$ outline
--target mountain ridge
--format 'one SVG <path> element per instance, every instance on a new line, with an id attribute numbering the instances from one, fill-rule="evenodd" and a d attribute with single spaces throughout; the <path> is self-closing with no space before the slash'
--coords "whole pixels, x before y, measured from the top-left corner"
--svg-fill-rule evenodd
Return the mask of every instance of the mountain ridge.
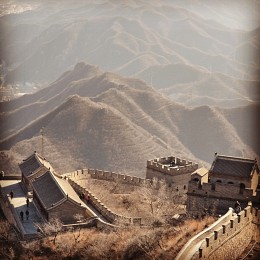
<path id="1" fill-rule="evenodd" d="M 119 171 L 140 176 L 144 176 L 146 160 L 156 157 L 162 157 L 176 154 L 180 157 L 196 161 L 203 165 L 210 163 L 215 152 L 236 156 L 257 156 L 258 149 L 242 131 L 238 131 L 237 127 L 247 128 L 240 120 L 238 109 L 224 109 L 205 106 L 190 108 L 175 102 L 138 79 L 126 78 L 110 72 L 103 72 L 94 66 L 81 63 L 76 65 L 72 71 L 64 73 L 60 78 L 41 91 L 31 95 L 31 98 L 24 97 L 14 100 L 9 105 L 9 112 L 1 113 L 0 122 L 7 122 L 0 144 L 1 149 L 10 149 L 16 158 L 20 158 L 25 154 L 30 154 L 32 150 L 43 151 L 61 172 L 74 170 L 79 167 L 88 167 Z M 249 106 L 242 109 L 245 115 L 252 114 Z"/>

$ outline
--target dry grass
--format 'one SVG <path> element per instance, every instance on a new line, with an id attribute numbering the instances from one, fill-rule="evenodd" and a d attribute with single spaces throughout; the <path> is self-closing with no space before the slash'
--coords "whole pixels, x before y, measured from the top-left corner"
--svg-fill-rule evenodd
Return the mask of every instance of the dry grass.
<path id="1" fill-rule="evenodd" d="M 148 190 L 143 187 L 126 184 L 119 182 L 108 181 L 88 178 L 84 180 L 78 181 L 80 185 L 87 188 L 109 208 L 114 212 L 125 216 L 136 217 L 140 217 L 144 220 L 152 219 L 162 217 L 159 215 L 168 215 L 172 216 L 175 214 L 180 214 L 185 213 L 185 205 L 182 204 L 185 202 L 184 196 L 180 196 L 178 197 L 175 191 L 168 192 L 169 197 L 164 191 L 156 190 L 151 190 L 151 193 L 146 194 Z M 151 211 L 151 207 L 149 203 L 148 199 L 153 200 L 154 207 L 155 209 L 153 213 Z M 160 198 L 160 194 L 165 194 L 164 198 Z M 163 202 L 163 206 L 162 204 L 157 202 Z M 178 198 L 176 203 L 175 199 Z M 180 205 L 176 204 L 179 203 Z"/>
<path id="2" fill-rule="evenodd" d="M 24 245 L 26 255 L 32 254 L 39 257 L 40 255 L 44 260 L 46 256 L 55 260 L 57 256 L 63 258 L 90 259 L 173 259 L 188 240 L 194 235 L 202 230 L 207 225 L 213 222 L 214 218 L 207 218 L 200 221 L 194 220 L 188 220 L 181 224 L 175 227 L 171 226 L 156 228 L 142 228 L 133 226 L 124 228 L 120 228 L 114 231 L 92 229 L 72 230 L 62 234 L 58 235 L 55 245 L 53 242 L 52 237 L 46 238 L 41 241 L 35 241 Z"/>
<path id="3" fill-rule="evenodd" d="M 188 240 L 215 220 L 208 216 L 207 218 L 200 220 L 189 219 L 174 226 L 167 225 L 156 228 L 152 227 L 144 227 L 134 226 L 124 227 L 111 231 L 102 229 L 100 230 L 95 228 L 87 229 L 74 229 L 58 234 L 54 243 L 52 235 L 44 238 L 26 242 L 26 241 L 21 242 L 14 240 L 11 236 L 6 238 L 4 243 L 1 242 L 0 258 L 5 259 L 9 258 L 13 259 L 15 257 L 21 259 L 173 259 Z M 5 236 L 6 233 L 0 233 Z M 1 225 L 2 229 L 5 225 Z"/>

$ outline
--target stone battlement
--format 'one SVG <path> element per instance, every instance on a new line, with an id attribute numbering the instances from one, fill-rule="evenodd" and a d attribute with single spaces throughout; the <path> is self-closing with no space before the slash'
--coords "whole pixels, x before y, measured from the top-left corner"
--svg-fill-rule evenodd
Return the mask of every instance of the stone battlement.
<path id="1" fill-rule="evenodd" d="M 169 175 L 177 175 L 185 173 L 190 173 L 198 169 L 198 164 L 193 162 L 182 159 L 175 157 L 171 156 L 169 157 L 155 158 L 155 159 L 147 161 L 147 167 L 148 169 L 152 169 Z"/>
<path id="2" fill-rule="evenodd" d="M 152 179 L 148 179 L 129 175 L 121 174 L 113 172 L 100 170 L 96 169 L 81 169 L 83 170 L 78 170 L 68 173 L 63 174 L 62 176 L 65 177 L 65 176 L 76 182 L 80 180 L 82 180 L 90 178 L 104 180 L 106 181 L 119 182 L 126 184 L 128 184 L 138 186 L 142 186 L 154 188 L 160 188 L 160 185 L 164 183 L 162 180 L 157 180 L 156 177 Z M 184 186 L 177 183 L 171 185 L 171 189 L 175 191 L 177 190 L 181 193 L 185 193 L 186 195 L 187 189 L 187 181 Z M 156 183 L 153 182 L 155 181 Z"/>
<path id="3" fill-rule="evenodd" d="M 63 176 L 66 176 L 72 179 L 72 180 L 76 180 L 85 179 L 90 177 L 95 179 L 99 179 L 111 181 L 118 181 L 134 185 L 150 185 L 152 184 L 152 180 L 134 176 L 116 173 L 114 172 L 106 171 L 95 169 L 81 169 L 83 170 L 78 170 L 73 172 L 64 174 Z"/>
<path id="4" fill-rule="evenodd" d="M 140 225 L 141 223 L 141 218 L 134 218 L 128 217 L 121 215 L 115 213 L 105 206 L 97 197 L 84 187 L 83 187 L 70 178 L 68 178 L 68 180 L 71 185 L 78 194 L 83 194 L 87 196 L 88 195 L 90 199 L 89 203 L 99 212 L 100 212 L 103 217 L 107 219 L 110 223 L 115 224 L 136 224 Z"/>
<path id="5" fill-rule="evenodd" d="M 253 238 L 259 241 L 259 231 L 256 225 L 259 226 L 260 222 L 260 211 L 254 208 L 250 205 L 249 205 L 239 213 L 235 214 L 232 208 L 223 216 L 211 225 L 211 226 L 195 236 L 185 245 L 176 258 L 177 259 L 184 259 L 188 256 L 189 259 L 237 259 L 241 254 Z M 196 245 L 200 245 L 199 249 L 194 253 L 194 248 L 197 248 Z"/>
<path id="6" fill-rule="evenodd" d="M 233 214 L 231 219 L 223 223 L 222 226 L 214 230 L 208 235 L 202 243 L 199 249 L 198 256 L 203 259 L 208 259 L 217 255 L 221 256 L 221 250 L 222 252 L 222 256 L 232 255 L 234 259 L 241 255 L 243 251 L 250 242 L 253 237 L 255 237 L 255 231 L 258 229 L 251 223 L 257 219 L 259 225 L 259 211 L 249 206 L 237 214 Z M 234 244 L 233 250 L 229 252 L 231 244 Z M 241 243 L 237 243 L 237 241 L 243 240 L 243 247 Z M 239 248 L 235 246 L 236 244 L 240 244 Z M 225 248 L 219 248 L 223 246 Z"/>

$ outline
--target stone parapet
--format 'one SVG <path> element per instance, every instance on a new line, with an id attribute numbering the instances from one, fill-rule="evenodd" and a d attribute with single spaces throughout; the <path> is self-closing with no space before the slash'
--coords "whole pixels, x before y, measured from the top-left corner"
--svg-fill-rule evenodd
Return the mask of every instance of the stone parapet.
<path id="1" fill-rule="evenodd" d="M 196 245 L 201 241 L 207 238 L 214 230 L 218 230 L 221 226 L 222 228 L 222 224 L 225 223 L 231 219 L 233 214 L 233 210 L 231 207 L 226 214 L 212 224 L 212 225 L 190 239 L 180 251 L 175 259 L 178 260 L 180 260 L 193 259 L 192 256 L 198 252 L 194 252 L 194 247 L 197 248 Z"/>
<path id="2" fill-rule="evenodd" d="M 69 178 L 74 181 L 77 182 L 77 181 L 86 179 L 90 178 L 116 182 L 138 186 L 144 186 L 154 188 L 160 188 L 160 185 L 164 183 L 163 178 L 159 179 L 156 175 L 152 178 L 143 178 L 135 176 L 128 175 L 116 173 L 114 172 L 104 171 L 96 169 L 81 169 L 83 170 L 78 170 L 68 173 L 63 174 L 62 177 L 65 178 Z M 187 188 L 188 180 L 191 176 L 186 174 L 188 176 L 182 175 L 176 175 L 175 178 L 176 178 L 174 183 L 171 183 L 171 186 L 170 186 L 172 190 L 178 190 L 182 193 L 186 193 L 187 192 Z M 156 181 L 156 185 L 154 185 L 154 181 Z M 181 180 L 181 184 L 179 180 L 179 178 Z"/>
<path id="3" fill-rule="evenodd" d="M 170 175 L 178 175 L 184 173 L 189 173 L 193 172 L 198 169 L 198 164 L 193 162 L 182 159 L 175 157 L 171 156 L 169 157 L 155 158 L 155 159 L 147 161 L 147 169 L 151 169 Z"/>
<path id="4" fill-rule="evenodd" d="M 176 258 L 180 260 L 183 259 L 237 259 L 242 253 L 253 238 L 255 239 L 258 228 L 255 227 L 254 220 L 258 219 L 259 222 L 259 214 L 256 209 L 252 208 L 249 204 L 244 210 L 237 214 L 234 213 L 232 208 L 222 217 L 215 222 L 208 228 L 204 230 L 195 236 L 185 245 Z"/>
<path id="5" fill-rule="evenodd" d="M 235 259 L 241 255 L 244 250 L 251 241 L 253 235 L 252 218 L 252 210 L 250 205 L 237 214 L 233 214 L 232 218 L 228 221 L 223 221 L 222 227 L 218 229 L 214 229 L 204 240 L 201 245 L 197 254 L 198 258 L 204 259 L 208 259 L 217 255 L 221 256 L 224 260 L 225 258 L 232 257 L 228 259 Z M 231 243 L 239 244 L 239 247 L 231 247 Z M 248 233 L 248 237 L 244 237 L 244 233 Z M 243 240 L 243 243 L 239 242 Z"/>
<path id="6" fill-rule="evenodd" d="M 112 172 L 95 169 L 81 169 L 83 170 L 79 170 L 61 175 L 65 178 L 67 177 L 74 181 L 90 178 L 117 182 L 134 185 L 139 186 L 148 186 L 155 187 L 153 181 L 155 180 L 143 178 L 135 176 L 128 175 Z M 159 188 L 162 182 L 161 183 L 160 181 L 156 183 L 158 184 L 156 187 Z"/>
<path id="7" fill-rule="evenodd" d="M 121 174 L 113 172 L 106 171 L 95 169 L 81 169 L 83 170 L 79 170 L 69 173 L 63 174 L 64 178 L 66 176 L 73 180 L 77 180 L 89 178 L 90 177 L 95 179 L 99 179 L 111 181 L 118 181 L 134 185 L 140 185 L 147 184 L 147 185 L 151 184 L 152 180 L 130 175 Z"/>
<path id="8" fill-rule="evenodd" d="M 67 176 L 69 182 L 74 189 L 78 194 L 84 194 L 84 196 L 89 196 L 89 203 L 106 219 L 111 223 L 116 224 L 141 224 L 141 218 L 136 218 L 128 217 L 114 213 L 108 208 L 95 196 L 88 190 L 84 187 L 82 187 L 78 184 L 77 184 L 75 179 L 73 180 L 68 176 Z M 84 174 L 83 170 L 79 173 Z M 78 176 L 77 174 L 74 176 Z"/>

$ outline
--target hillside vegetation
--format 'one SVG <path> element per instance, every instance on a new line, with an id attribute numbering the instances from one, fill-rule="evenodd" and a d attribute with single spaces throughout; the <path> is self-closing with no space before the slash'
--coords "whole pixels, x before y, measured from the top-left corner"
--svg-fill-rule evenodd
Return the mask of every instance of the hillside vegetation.
<path id="1" fill-rule="evenodd" d="M 174 155 L 200 162 L 205 165 L 211 162 L 215 151 L 224 154 L 235 156 L 253 156 L 260 153 L 251 137 L 255 130 L 244 132 L 241 127 L 247 128 L 254 123 L 253 113 L 258 110 L 258 106 L 240 107 L 240 113 L 251 114 L 244 125 L 236 114 L 238 109 L 223 110 L 206 106 L 190 108 L 175 103 L 140 80 L 127 78 L 111 73 L 104 73 L 94 66 L 79 63 L 72 70 L 65 73 L 57 80 L 44 89 L 34 94 L 24 96 L 14 100 L 0 104 L 1 110 L 0 121 L 3 125 L 0 143 L 1 150 L 10 150 L 15 160 L 19 162 L 34 151 L 43 152 L 57 171 L 62 173 L 82 168 L 96 168 L 132 174 L 138 176 L 144 176 L 145 172 L 146 160 L 153 158 Z"/>

